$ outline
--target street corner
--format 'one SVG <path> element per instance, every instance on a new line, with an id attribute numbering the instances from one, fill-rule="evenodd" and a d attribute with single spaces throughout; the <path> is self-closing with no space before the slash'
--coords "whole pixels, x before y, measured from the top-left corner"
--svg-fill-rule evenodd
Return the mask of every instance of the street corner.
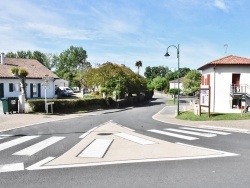
<path id="1" fill-rule="evenodd" d="M 235 156 L 236 154 L 189 145 L 178 143 L 172 143 L 162 140 L 136 133 L 135 131 L 111 121 L 94 128 L 80 136 L 82 140 L 69 150 L 57 158 L 53 157 L 49 157 L 27 168 L 29 170 L 49 169 L 58 168 L 66 168 L 90 166 L 117 164 L 129 163 L 150 162 L 193 159 L 210 158 L 218 157 Z"/>

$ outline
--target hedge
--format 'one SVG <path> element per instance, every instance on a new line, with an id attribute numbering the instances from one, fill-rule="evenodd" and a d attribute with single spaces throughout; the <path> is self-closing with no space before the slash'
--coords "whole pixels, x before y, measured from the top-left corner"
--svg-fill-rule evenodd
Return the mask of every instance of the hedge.
<path id="1" fill-rule="evenodd" d="M 86 111 L 102 109 L 118 107 L 120 108 L 123 107 L 132 106 L 138 103 L 140 103 L 146 100 L 150 100 L 153 95 L 152 91 L 151 93 L 147 93 L 144 95 L 137 96 L 133 97 L 129 97 L 123 100 L 119 101 L 115 101 L 111 98 L 105 99 L 101 98 L 79 99 L 50 99 L 46 101 L 49 102 L 54 102 L 53 109 L 54 113 L 69 113 L 81 111 Z M 45 100 L 43 99 L 35 99 L 31 100 L 28 100 L 29 105 L 31 108 L 32 112 L 45 112 Z"/>
<path id="2" fill-rule="evenodd" d="M 76 111 L 80 111 L 93 110 L 103 108 L 101 109 L 106 108 L 110 106 L 107 100 L 100 98 L 97 98 L 93 99 L 69 99 L 71 100 L 63 99 L 50 99 L 46 101 L 49 102 L 54 102 L 53 109 L 54 112 L 57 113 L 68 113 Z M 43 99 L 36 99 L 34 100 L 29 100 L 27 101 L 33 112 L 45 112 L 45 100 Z"/>

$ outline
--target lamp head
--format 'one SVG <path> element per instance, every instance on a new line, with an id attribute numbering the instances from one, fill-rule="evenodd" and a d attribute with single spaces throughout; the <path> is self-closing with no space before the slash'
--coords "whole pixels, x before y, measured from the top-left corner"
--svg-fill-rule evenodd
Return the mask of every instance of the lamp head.
<path id="1" fill-rule="evenodd" d="M 167 57 L 170 56 L 168 52 L 165 53 L 167 54 L 163 55 Z"/>

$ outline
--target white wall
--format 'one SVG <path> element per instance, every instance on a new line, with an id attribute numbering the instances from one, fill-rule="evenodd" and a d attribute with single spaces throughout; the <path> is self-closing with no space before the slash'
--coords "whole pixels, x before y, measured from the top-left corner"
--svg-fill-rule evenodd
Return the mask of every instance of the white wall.
<path id="1" fill-rule="evenodd" d="M 63 79 L 56 79 L 54 83 L 55 86 L 60 87 L 69 87 L 69 81 L 67 81 Z"/>
<path id="2" fill-rule="evenodd" d="M 173 88 L 177 89 L 178 87 L 178 82 L 172 83 L 170 81 L 170 89 L 175 89 Z M 182 83 L 179 83 L 179 87 L 182 91 L 183 87 L 182 89 Z"/>
<path id="3" fill-rule="evenodd" d="M 9 83 L 13 83 L 14 85 L 18 85 L 20 83 L 19 79 L 0 79 L 0 83 L 4 83 L 4 97 L 18 97 L 21 93 L 19 89 L 18 90 L 18 91 L 9 92 Z M 30 98 L 30 84 L 41 84 L 41 98 L 44 98 L 45 96 L 45 88 L 42 86 L 44 82 L 44 80 L 40 79 L 28 79 L 26 80 L 27 88 L 26 86 L 27 92 L 27 97 Z M 55 90 L 54 83 L 52 79 L 48 84 L 50 84 L 49 85 L 46 90 L 47 90 L 47 98 L 54 98 Z"/>

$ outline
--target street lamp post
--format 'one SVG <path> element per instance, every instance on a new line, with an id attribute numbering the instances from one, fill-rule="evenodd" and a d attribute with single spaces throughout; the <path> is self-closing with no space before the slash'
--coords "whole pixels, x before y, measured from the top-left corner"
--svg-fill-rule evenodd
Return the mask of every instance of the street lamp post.
<path id="1" fill-rule="evenodd" d="M 175 104 L 175 76 L 174 76 L 174 104 Z M 175 67 L 173 67 L 174 68 L 174 73 L 176 69 Z M 175 74 L 174 75 L 175 75 Z"/>
<path id="2" fill-rule="evenodd" d="M 178 99 L 177 104 L 177 115 L 179 115 L 179 81 L 180 69 L 179 71 L 180 58 L 179 54 L 180 50 L 180 46 L 178 43 L 178 46 L 172 45 L 168 46 L 167 51 L 165 55 L 166 56 L 170 56 L 168 52 L 168 49 L 171 47 L 175 47 L 177 49 L 177 53 L 178 65 L 178 90 L 177 101 Z"/>

